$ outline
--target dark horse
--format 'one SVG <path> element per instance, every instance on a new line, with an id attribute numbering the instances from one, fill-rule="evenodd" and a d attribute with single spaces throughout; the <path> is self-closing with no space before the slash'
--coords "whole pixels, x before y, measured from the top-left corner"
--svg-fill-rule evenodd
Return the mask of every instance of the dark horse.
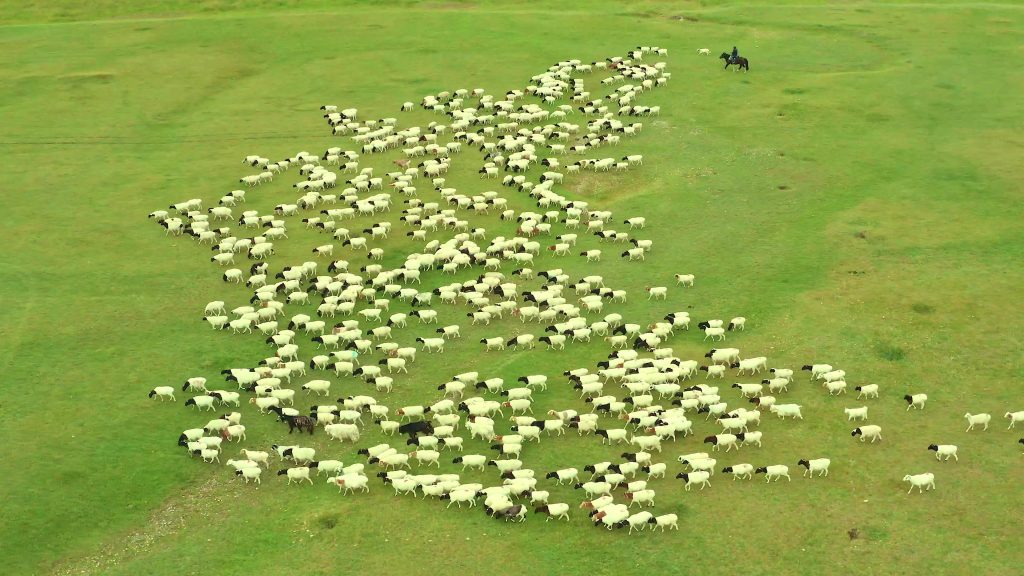
<path id="1" fill-rule="evenodd" d="M 737 65 L 739 69 L 747 71 L 749 70 L 749 64 L 747 59 L 743 57 L 738 57 L 734 60 L 731 59 L 729 54 L 723 52 L 719 58 L 725 60 L 725 68 L 723 69 L 728 69 L 729 66 L 733 64 Z"/>

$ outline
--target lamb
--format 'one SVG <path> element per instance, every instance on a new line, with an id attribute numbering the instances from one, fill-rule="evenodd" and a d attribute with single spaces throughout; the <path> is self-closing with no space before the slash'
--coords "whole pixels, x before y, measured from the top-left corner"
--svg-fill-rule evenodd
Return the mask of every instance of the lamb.
<path id="1" fill-rule="evenodd" d="M 162 400 L 169 399 L 176 402 L 174 394 L 174 388 L 170 386 L 159 386 L 150 391 L 148 398 L 158 397 Z"/>
<path id="2" fill-rule="evenodd" d="M 844 412 L 848 417 L 848 422 L 855 419 L 862 420 L 866 420 L 867 418 L 868 406 L 863 406 L 858 408 L 844 408 Z"/>
<path id="3" fill-rule="evenodd" d="M 770 483 L 774 477 L 778 481 L 782 476 L 786 477 L 788 481 L 791 481 L 788 471 L 788 466 L 784 465 L 770 465 L 772 466 L 760 467 L 755 470 L 755 473 L 762 473 L 766 474 L 766 483 Z"/>
<path id="4" fill-rule="evenodd" d="M 919 493 L 923 492 L 925 489 L 930 490 L 935 488 L 934 481 L 934 473 L 921 473 L 923 474 L 909 475 L 905 475 L 902 481 L 906 481 L 910 482 L 910 488 L 907 493 L 910 494 L 915 486 L 919 489 Z"/>
<path id="5" fill-rule="evenodd" d="M 854 388 L 858 393 L 858 400 L 863 396 L 867 396 L 869 398 L 878 398 L 878 391 L 879 389 L 877 384 L 872 384 L 868 385 L 858 386 Z"/>
<path id="6" fill-rule="evenodd" d="M 863 442 L 870 437 L 873 444 L 876 440 L 882 440 L 881 433 L 881 427 L 877 425 L 869 425 L 865 426 L 859 427 L 850 432 L 852 437 L 861 436 L 861 442 Z"/>
<path id="7" fill-rule="evenodd" d="M 751 479 L 755 469 L 753 465 L 746 463 L 742 463 L 722 468 L 722 473 L 733 474 L 734 481 L 741 478 Z"/>
<path id="8" fill-rule="evenodd" d="M 706 471 L 693 471 L 695 472 L 681 473 L 677 474 L 676 479 L 682 479 L 685 483 L 684 487 L 688 492 L 692 485 L 701 484 L 701 490 L 710 485 L 710 472 Z"/>
<path id="9" fill-rule="evenodd" d="M 568 513 L 569 508 L 568 504 L 562 503 L 557 503 L 553 504 L 547 504 L 536 508 L 534 513 L 542 513 L 548 515 L 546 522 L 554 518 L 558 519 L 563 518 L 568 522 L 570 519 Z"/>
<path id="10" fill-rule="evenodd" d="M 815 472 L 819 472 L 819 476 L 827 476 L 829 471 L 830 460 L 826 458 L 810 459 L 802 459 L 798 461 L 798 465 L 801 465 L 805 467 L 804 477 L 810 474 L 812 478 Z"/>
<path id="11" fill-rule="evenodd" d="M 301 467 L 297 467 L 279 470 L 277 474 L 279 476 L 287 475 L 289 485 L 294 481 L 299 483 L 303 480 L 307 481 L 311 484 L 313 484 L 312 480 L 309 476 L 309 467 L 303 466 Z"/>
<path id="12" fill-rule="evenodd" d="M 991 415 L 986 413 L 976 414 L 965 413 L 964 417 L 967 419 L 969 425 L 966 431 L 973 430 L 974 426 L 980 424 L 984 426 L 983 430 L 987 430 L 988 425 L 991 419 Z"/>
<path id="13" fill-rule="evenodd" d="M 957 452 L 959 448 L 955 445 L 940 445 L 932 444 L 928 446 L 928 450 L 935 451 L 937 460 L 940 460 L 942 456 L 945 456 L 944 460 L 948 460 L 952 456 L 957 462 L 958 460 Z"/>
<path id="14" fill-rule="evenodd" d="M 912 408 L 924 409 L 924 405 L 928 398 L 927 394 L 919 393 L 920 394 L 908 395 L 904 395 L 904 399 L 908 404 L 906 410 L 908 411 Z"/>
<path id="15" fill-rule="evenodd" d="M 1017 422 L 1024 422 L 1024 411 L 1019 411 L 1015 412 L 1006 412 L 1004 416 L 1009 420 L 1009 424 L 1008 429 L 1014 428 Z"/>

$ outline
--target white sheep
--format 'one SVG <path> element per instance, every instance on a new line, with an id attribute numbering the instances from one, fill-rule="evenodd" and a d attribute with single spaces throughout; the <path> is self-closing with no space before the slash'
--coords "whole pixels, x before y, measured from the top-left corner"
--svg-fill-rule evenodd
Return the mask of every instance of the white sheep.
<path id="1" fill-rule="evenodd" d="M 158 397 L 162 400 L 169 399 L 176 402 L 174 394 L 174 388 L 170 386 L 158 386 L 151 390 L 148 396 L 149 398 Z"/>
<path id="2" fill-rule="evenodd" d="M 722 472 L 732 474 L 734 481 L 741 478 L 751 479 L 752 478 L 755 468 L 754 466 L 748 463 L 741 463 L 726 467 L 722 469 Z"/>
<path id="3" fill-rule="evenodd" d="M 844 412 L 848 417 L 848 422 L 855 419 L 862 420 L 867 420 L 868 406 L 863 406 L 858 408 L 844 408 Z"/>
<path id="4" fill-rule="evenodd" d="M 919 393 L 920 394 L 909 395 L 905 395 L 904 398 L 908 404 L 906 410 L 908 411 L 912 408 L 923 409 L 924 405 L 928 398 L 927 394 Z"/>
<path id="5" fill-rule="evenodd" d="M 255 480 L 256 484 L 261 484 L 260 477 L 262 473 L 262 468 L 258 467 L 244 467 L 246 468 L 237 469 L 235 473 L 237 476 L 241 476 L 247 484 L 251 480 Z"/>
<path id="6" fill-rule="evenodd" d="M 930 490 L 935 488 L 934 481 L 934 473 L 921 473 L 923 474 L 909 475 L 905 475 L 902 481 L 906 481 L 910 482 L 910 488 L 908 491 L 909 495 L 912 491 L 915 486 L 919 489 L 919 493 L 923 492 L 925 489 Z"/>
<path id="7" fill-rule="evenodd" d="M 814 476 L 814 472 L 819 472 L 819 476 L 827 476 L 829 471 L 830 460 L 826 458 L 810 459 L 801 459 L 797 464 L 805 467 L 804 477 L 810 474 L 811 478 Z"/>
<path id="8" fill-rule="evenodd" d="M 678 515 L 673 513 L 662 515 L 651 518 L 648 522 L 656 527 L 660 527 L 664 533 L 666 528 L 678 530 Z M 655 528 L 651 528 L 652 531 Z"/>
<path id="9" fill-rule="evenodd" d="M 872 443 L 878 440 L 882 440 L 881 433 L 881 427 L 877 425 L 867 425 L 854 429 L 851 433 L 852 437 L 861 436 L 860 441 L 863 442 L 870 438 Z"/>
<path id="10" fill-rule="evenodd" d="M 872 384 L 868 385 L 864 385 L 855 387 L 855 390 L 858 391 L 858 400 L 863 396 L 867 396 L 869 398 L 878 398 L 879 390 L 879 386 L 876 384 Z"/>
<path id="11" fill-rule="evenodd" d="M 764 473 L 766 476 L 766 483 L 770 483 L 774 477 L 777 482 L 782 476 L 786 477 L 788 481 L 791 481 L 788 471 L 788 466 L 784 465 L 772 465 L 755 469 L 755 473 Z"/>
<path id="12" fill-rule="evenodd" d="M 697 484 L 701 485 L 701 490 L 710 485 L 710 472 L 701 470 L 685 473 L 679 473 L 676 478 L 684 480 L 685 484 L 684 487 L 688 492 L 692 486 Z"/>
<path id="13" fill-rule="evenodd" d="M 667 298 L 667 287 L 646 287 L 645 291 L 649 294 L 648 299 L 661 299 L 663 300 Z"/>
<path id="14" fill-rule="evenodd" d="M 948 460 L 951 456 L 958 462 L 958 455 L 957 457 L 958 447 L 955 445 L 940 445 L 930 444 L 928 449 L 936 452 L 936 459 L 940 460 L 942 456 L 945 456 L 944 460 Z"/>
<path id="15" fill-rule="evenodd" d="M 1006 412 L 1004 416 L 1009 420 L 1009 424 L 1008 429 L 1014 428 L 1017 422 L 1024 422 L 1024 411 L 1019 411 L 1015 412 Z"/>
<path id="16" fill-rule="evenodd" d="M 991 415 L 986 413 L 976 414 L 965 413 L 964 417 L 967 419 L 969 425 L 966 431 L 973 430 L 974 426 L 980 424 L 984 426 L 983 430 L 987 430 L 988 425 L 991 419 Z"/>

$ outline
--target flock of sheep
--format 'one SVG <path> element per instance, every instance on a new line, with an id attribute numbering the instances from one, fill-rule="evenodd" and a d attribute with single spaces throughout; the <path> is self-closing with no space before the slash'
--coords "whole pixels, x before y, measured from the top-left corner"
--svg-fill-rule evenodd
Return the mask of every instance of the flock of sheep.
<path id="1" fill-rule="evenodd" d="M 522 521 L 531 505 L 536 513 L 568 521 L 571 508 L 585 509 L 595 525 L 633 530 L 678 528 L 676 514 L 654 515 L 655 492 L 648 483 L 667 474 L 670 463 L 658 460 L 664 444 L 693 434 L 693 417 L 713 420 L 722 430 L 703 439 L 707 451 L 679 456 L 677 476 L 686 490 L 708 487 L 716 468 L 737 480 L 763 473 L 767 482 L 791 477 L 788 464 L 719 463 L 716 456 L 761 445 L 760 417 L 803 419 L 800 404 L 784 401 L 800 370 L 770 366 L 764 356 L 743 356 L 737 348 L 714 348 L 698 360 L 679 358 L 667 344 L 691 330 L 689 312 L 679 311 L 652 322 L 604 312 L 605 306 L 625 302 L 629 295 L 597 273 L 574 278 L 555 264 L 541 272 L 531 268 L 541 262 L 576 257 L 600 263 L 605 246 L 621 246 L 622 260 L 643 262 L 654 244 L 640 237 L 648 221 L 641 215 L 618 216 L 564 195 L 563 179 L 583 171 L 626 170 L 642 164 L 643 156 L 609 152 L 625 138 L 641 133 L 641 118 L 659 114 L 660 107 L 639 105 L 636 99 L 670 80 L 664 62 L 645 63 L 668 52 L 658 47 L 639 47 L 626 55 L 598 62 L 562 61 L 533 77 L 527 87 L 497 97 L 477 88 L 427 95 L 418 105 L 438 118 L 424 127 L 400 128 L 397 118 L 360 120 L 358 110 L 322 106 L 332 133 L 352 140 L 356 151 L 333 146 L 321 154 L 301 153 L 276 161 L 255 154 L 244 159 L 259 172 L 240 178 L 246 189 L 231 191 L 205 212 L 197 198 L 149 214 L 172 235 L 189 235 L 212 250 L 211 261 L 226 267 L 222 279 L 251 289 L 250 301 L 233 306 L 219 300 L 206 305 L 203 318 L 213 329 L 262 334 L 274 352 L 253 367 L 226 369 L 224 389 L 208 386 L 207 377 L 188 378 L 180 389 L 194 394 L 184 404 L 201 412 L 231 411 L 181 433 L 177 443 L 205 462 L 218 462 L 229 443 L 246 441 L 242 401 L 288 425 L 289 433 L 313 435 L 317 428 L 339 443 L 358 443 L 371 423 L 384 436 L 403 435 L 405 442 L 383 442 L 357 451 L 366 461 L 346 464 L 300 444 L 274 444 L 269 451 L 244 448 L 224 462 L 245 482 L 261 483 L 263 470 L 275 462 L 288 463 L 276 474 L 299 485 L 321 476 L 344 493 L 370 491 L 370 471 L 397 493 L 448 500 L 447 506 L 478 505 L 495 518 Z M 429 385 L 438 395 L 432 403 L 391 408 L 370 394 L 346 395 L 298 410 L 295 398 L 329 398 L 334 383 L 387 395 L 422 353 L 443 353 L 448 345 L 479 345 L 480 351 L 561 349 L 603 337 L 613 351 L 596 366 L 567 368 L 561 375 L 527 374 L 513 382 L 471 370 Z M 617 459 L 542 473 L 526 467 L 521 454 L 571 431 L 630 449 Z M 499 182 L 505 191 L 462 192 L 446 182 L 445 175 L 465 145 L 485 154 L 478 173 L 484 188 Z M 308 262 L 272 266 L 275 248 L 295 225 L 323 236 Z M 301 178 L 291 184 L 302 195 L 267 212 L 237 209 L 270 183 L 296 171 Z M 459 323 L 441 323 L 441 317 L 467 318 L 471 326 L 514 317 L 524 329 L 463 344 Z M 847 393 L 846 372 L 824 363 L 802 366 L 829 396 Z M 423 247 L 392 268 L 383 265 L 387 241 L 399 229 Z M 579 405 L 535 413 L 535 400 L 551 386 L 578 390 Z M 747 326 L 745 317 L 696 321 L 704 340 L 720 341 Z M 844 409 L 861 443 L 882 441 L 882 427 L 867 423 L 868 405 Z M 442 450 L 455 456 L 452 465 L 498 473 L 493 485 L 465 481 L 459 473 L 440 473 Z M 550 502 L 543 482 L 569 483 L 586 495 L 580 505 Z M 693 274 L 677 274 L 671 286 L 647 286 L 647 300 L 668 300 L 670 290 L 692 288 Z M 513 237 L 495 236 L 469 220 L 491 215 L 516 228 Z M 829 476 L 830 459 L 799 458 L 804 477 Z M 398 149 L 395 170 L 378 177 L 370 162 Z M 409 322 L 434 325 L 434 336 L 414 338 L 402 335 Z M 933 489 L 933 473 L 907 474 L 911 489 Z M 938 460 L 958 459 L 956 445 L 932 445 Z M 494 454 L 463 453 L 473 439 L 485 440 Z M 859 398 L 879 399 L 877 384 L 854 386 Z M 158 386 L 148 395 L 175 401 L 176 386 Z M 989 414 L 966 414 L 970 428 L 989 425 Z M 927 394 L 906 396 L 907 409 L 924 409 Z M 473 279 L 443 283 L 444 277 L 478 269 Z M 286 314 L 287 307 L 312 305 L 316 314 Z M 719 386 L 706 383 L 732 373 L 740 382 Z M 1006 413 L 1011 425 L 1024 419 L 1024 412 Z M 396 221 L 395 194 L 405 200 Z M 537 207 L 518 211 L 510 206 L 526 202 Z M 360 257 L 370 262 L 362 267 L 348 260 Z M 417 108 L 406 101 L 402 113 Z M 375 222 L 356 225 L 357 217 Z"/>

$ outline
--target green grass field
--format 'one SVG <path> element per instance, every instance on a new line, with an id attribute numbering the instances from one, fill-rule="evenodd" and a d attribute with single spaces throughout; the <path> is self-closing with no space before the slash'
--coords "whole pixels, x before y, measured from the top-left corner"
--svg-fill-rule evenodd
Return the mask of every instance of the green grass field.
<path id="1" fill-rule="evenodd" d="M 208 2 L 190 8 L 157 2 L 0 3 L 0 162 L 4 201 L 0 296 L 0 432 L 5 456 L 0 463 L 0 548 L 8 574 L 328 574 L 345 573 L 642 574 L 1019 574 L 1024 557 L 1020 544 L 1022 429 L 1007 432 L 1003 412 L 1024 409 L 1021 326 L 1024 242 L 1020 47 L 1024 10 L 1012 3 L 740 4 L 711 2 L 385 3 Z M 495 94 L 520 87 L 557 60 L 619 56 L 639 44 L 667 47 L 672 81 L 640 99 L 663 110 L 639 135 L 596 157 L 644 154 L 644 165 L 619 174 L 571 176 L 559 191 L 617 216 L 645 215 L 654 249 L 645 263 L 624 263 L 608 245 L 601 267 L 543 254 L 534 269 L 563 268 L 575 278 L 592 269 L 631 294 L 627 304 L 605 307 L 642 324 L 675 310 L 689 310 L 694 319 L 746 316 L 748 329 L 725 342 L 781 368 L 824 361 L 846 369 L 851 385 L 878 382 L 883 396 L 866 402 L 885 439 L 872 447 L 853 440 L 841 408 L 861 405 L 854 395 L 835 399 L 799 375 L 787 398 L 804 405 L 804 422 L 763 418 L 764 446 L 719 457 L 719 463 L 790 464 L 792 483 L 734 482 L 716 472 L 709 490 L 684 492 L 674 456 L 703 448 L 699 440 L 719 427 L 694 417 L 696 435 L 665 446 L 670 477 L 654 481 L 657 514 L 679 513 L 680 532 L 632 534 L 594 529 L 576 507 L 583 492 L 541 484 L 575 509 L 569 526 L 532 515 L 523 526 L 496 522 L 480 512 L 394 495 L 371 477 L 372 493 L 341 497 L 332 486 L 290 486 L 268 474 L 259 488 L 236 481 L 227 468 L 187 459 L 174 443 L 179 432 L 209 419 L 181 406 L 146 399 L 150 388 L 244 366 L 273 353 L 260 339 L 213 331 L 199 319 L 206 301 L 220 299 L 239 306 L 249 293 L 220 281 L 221 270 L 188 237 L 168 238 L 146 213 L 195 196 L 210 206 L 248 172 L 239 160 L 250 153 L 276 158 L 355 143 L 330 136 L 318 109 L 322 103 L 358 107 L 363 118 L 398 116 L 403 125 L 443 120 L 421 110 L 400 116 L 399 103 L 443 90 L 482 87 Z M 553 375 L 536 408 L 583 407 L 558 373 L 597 362 L 609 352 L 601 341 L 560 351 L 480 353 L 479 338 L 513 334 L 522 325 L 509 319 L 481 328 L 462 323 L 464 336 L 443 355 L 423 356 L 387 399 L 355 381 L 334 379 L 333 396 L 369 392 L 393 408 L 435 400 L 435 386 L 472 367 L 489 376 Z M 620 451 L 572 433 L 527 448 L 522 459 L 539 472 L 616 458 Z M 499 189 L 517 211 L 531 207 L 526 196 L 478 179 L 479 154 L 465 150 L 448 180 L 464 194 Z M 301 263 L 321 238 L 294 221 L 271 266 Z M 281 425 L 245 406 L 248 447 L 263 448 L 287 438 Z M 239 211 L 294 200 L 294 171 L 255 191 Z M 752 62 L 749 74 L 724 73 L 714 55 L 736 44 Z M 700 358 L 709 347 L 694 329 L 668 343 L 681 358 Z M 828 479 L 800 479 L 797 458 L 831 457 Z M 937 491 L 907 496 L 903 474 L 934 471 Z M 329 443 L 321 432 L 310 442 L 321 454 L 356 463 L 353 446 Z M 398 266 L 400 252 L 417 249 L 397 223 L 384 265 Z M 959 463 L 938 463 L 925 448 L 932 442 L 960 445 Z M 964 433 L 966 411 L 994 415 L 989 431 Z M 492 216 L 470 222 L 509 237 L 515 227 Z M 902 395 L 928 392 L 926 410 L 905 412 Z M 671 285 L 668 301 L 647 304 L 646 285 Z M 696 273 L 693 289 L 675 289 L 672 273 Z M 466 453 L 492 453 L 483 442 L 467 440 Z M 359 445 L 377 444 L 381 436 L 369 425 Z M 426 334 L 412 322 L 400 341 Z M 467 473 L 478 482 L 495 483 L 495 474 Z M 394 152 L 371 162 L 382 174 Z M 429 273 L 430 286 L 452 281 Z"/>

